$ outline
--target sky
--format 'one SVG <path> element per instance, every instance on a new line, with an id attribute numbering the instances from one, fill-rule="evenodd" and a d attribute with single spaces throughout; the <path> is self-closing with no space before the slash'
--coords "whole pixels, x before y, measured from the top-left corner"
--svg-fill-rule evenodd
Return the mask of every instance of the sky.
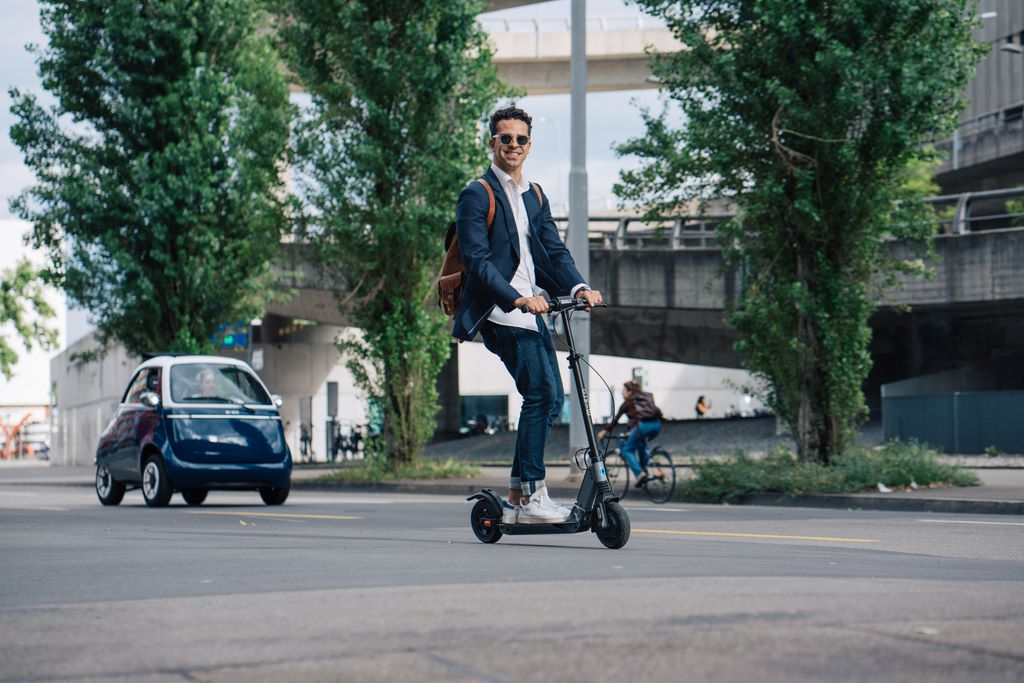
<path id="1" fill-rule="evenodd" d="M 45 37 L 40 29 L 37 0 L 0 0 L 0 138 L 0 269 L 10 268 L 23 254 L 40 263 L 43 255 L 30 254 L 22 239 L 30 227 L 12 215 L 7 201 L 33 183 L 33 175 L 22 162 L 21 154 L 8 137 L 14 119 L 10 112 L 9 87 L 35 93 L 43 103 L 53 102 L 42 89 L 36 70 L 35 56 L 25 50 L 26 43 L 45 44 Z M 621 169 L 636 166 L 636 160 L 616 158 L 612 146 L 644 132 L 637 104 L 659 109 L 657 92 L 652 90 L 622 92 L 592 93 L 587 96 L 587 167 L 590 211 L 595 213 L 616 207 L 612 187 Z M 570 107 L 568 95 L 525 96 L 515 103 L 529 112 L 534 120 L 534 146 L 524 171 L 530 179 L 543 185 L 556 213 L 564 214 L 568 196 Z M 0 405 L 17 401 L 44 403 L 48 402 L 49 352 L 25 353 L 15 344 L 23 358 L 11 382 L 0 376 Z M 558 25 L 556 20 L 570 17 L 570 0 L 556 0 L 481 15 L 481 19 L 543 19 L 545 26 Z M 588 0 L 587 17 L 625 18 L 638 15 L 638 9 L 622 0 Z M 58 292 L 50 296 L 62 314 L 56 322 L 63 336 L 68 331 L 71 342 L 86 329 L 83 314 L 72 311 L 65 324 L 64 306 Z"/>

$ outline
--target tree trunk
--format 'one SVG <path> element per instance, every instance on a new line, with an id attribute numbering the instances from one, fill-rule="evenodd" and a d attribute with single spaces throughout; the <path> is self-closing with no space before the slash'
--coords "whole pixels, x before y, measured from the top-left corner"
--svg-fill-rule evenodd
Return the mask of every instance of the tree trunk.
<path id="1" fill-rule="evenodd" d="M 820 395 L 815 393 L 815 388 L 822 386 L 820 379 L 828 373 L 819 373 L 818 364 L 822 361 L 816 332 L 812 319 L 798 306 L 797 317 L 798 339 L 803 350 L 799 362 L 798 382 L 799 400 L 796 436 L 798 457 L 801 462 L 817 461 L 823 464 L 828 464 L 830 443 L 825 432 L 830 421 L 826 406 L 821 405 Z M 813 290 L 813 268 L 810 255 L 800 254 L 797 258 L 797 276 L 807 297 Z"/>

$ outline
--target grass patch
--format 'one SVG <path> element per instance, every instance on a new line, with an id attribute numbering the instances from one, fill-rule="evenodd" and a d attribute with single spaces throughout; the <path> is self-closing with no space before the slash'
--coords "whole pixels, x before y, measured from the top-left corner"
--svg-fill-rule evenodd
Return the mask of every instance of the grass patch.
<path id="1" fill-rule="evenodd" d="M 941 462 L 938 452 L 919 444 L 894 441 L 877 450 L 856 448 L 838 457 L 828 466 L 800 463 L 788 449 L 781 446 L 762 458 L 754 459 L 741 453 L 725 461 L 693 460 L 694 477 L 680 482 L 676 495 L 691 499 L 711 499 L 723 501 L 754 493 L 778 493 L 792 495 L 812 493 L 849 493 L 876 489 L 879 482 L 893 489 L 911 487 L 912 482 L 921 487 L 936 486 L 972 486 L 980 483 L 976 476 L 968 470 Z"/>
<path id="2" fill-rule="evenodd" d="M 452 459 L 441 461 L 419 458 L 411 463 L 395 465 L 383 458 L 370 457 L 356 465 L 347 466 L 316 478 L 315 483 L 377 483 L 391 480 L 468 478 L 478 475 L 480 471 L 477 467 Z"/>

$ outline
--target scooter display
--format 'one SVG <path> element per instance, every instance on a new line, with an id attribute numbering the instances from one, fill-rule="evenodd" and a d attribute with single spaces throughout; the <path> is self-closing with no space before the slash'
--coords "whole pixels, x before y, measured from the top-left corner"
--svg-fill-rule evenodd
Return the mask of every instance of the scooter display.
<path id="1" fill-rule="evenodd" d="M 585 472 L 576 500 L 567 521 L 554 524 L 508 524 L 502 522 L 502 498 L 492 489 L 484 489 L 466 499 L 470 501 L 477 500 L 472 509 L 470 519 L 472 529 L 477 538 L 484 543 L 496 543 L 504 534 L 513 535 L 594 532 L 603 545 L 612 549 L 622 548 L 628 542 L 630 534 L 630 520 L 613 493 L 607 477 L 603 454 L 597 447 L 586 391 L 582 379 L 582 356 L 576 351 L 569 322 L 572 312 L 586 309 L 588 305 L 584 300 L 571 297 L 559 297 L 549 303 L 550 311 L 561 316 L 565 333 L 565 341 L 569 349 L 568 360 L 576 391 L 576 398 L 582 410 L 588 446 L 577 454 L 577 463 Z"/>

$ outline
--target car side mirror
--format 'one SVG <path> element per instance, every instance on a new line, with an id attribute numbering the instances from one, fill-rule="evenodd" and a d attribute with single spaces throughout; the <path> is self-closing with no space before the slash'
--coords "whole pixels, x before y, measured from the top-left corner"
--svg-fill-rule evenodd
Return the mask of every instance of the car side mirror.
<path id="1" fill-rule="evenodd" d="M 145 391 L 139 397 L 139 401 L 145 406 L 151 408 L 157 407 L 160 403 L 160 398 L 155 392 Z"/>
<path id="2" fill-rule="evenodd" d="M 283 400 L 282 396 L 277 394 L 272 394 L 271 399 L 275 406 L 279 407 L 283 404 Z"/>

